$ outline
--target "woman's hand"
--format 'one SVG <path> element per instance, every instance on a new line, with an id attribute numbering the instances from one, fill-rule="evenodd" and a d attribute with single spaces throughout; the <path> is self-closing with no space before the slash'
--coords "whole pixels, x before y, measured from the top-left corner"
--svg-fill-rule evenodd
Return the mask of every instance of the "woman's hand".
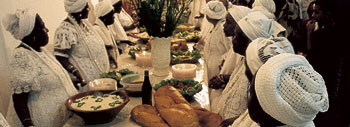
<path id="1" fill-rule="evenodd" d="M 221 79 L 220 75 L 218 75 L 216 76 L 211 79 L 210 78 L 209 84 L 209 88 L 218 89 L 224 89 L 226 85 L 226 82 L 222 79 Z"/>
<path id="2" fill-rule="evenodd" d="M 308 35 L 309 34 L 311 34 L 314 30 L 315 29 L 315 25 L 316 21 L 314 20 L 309 20 L 306 25 Z"/>
<path id="3" fill-rule="evenodd" d="M 77 83 L 80 83 L 82 87 L 86 85 L 87 83 L 87 81 L 83 79 L 82 75 L 78 70 L 72 73 L 75 77 L 76 75 L 77 81 Z"/>

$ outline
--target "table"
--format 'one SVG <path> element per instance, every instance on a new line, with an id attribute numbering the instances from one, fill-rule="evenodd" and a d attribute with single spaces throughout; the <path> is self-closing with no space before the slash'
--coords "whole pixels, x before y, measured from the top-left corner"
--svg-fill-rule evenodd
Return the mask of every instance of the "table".
<path id="1" fill-rule="evenodd" d="M 64 127 L 113 127 L 140 127 L 140 125 L 133 121 L 130 117 L 131 117 L 130 113 L 133 108 L 138 105 L 142 105 L 142 101 L 141 97 L 130 97 L 130 101 L 129 102 L 118 114 L 114 120 L 108 123 L 95 125 L 88 125 L 90 126 L 84 125 L 84 120 L 75 114 L 65 123 Z M 209 96 L 208 87 L 207 71 L 205 67 L 204 59 L 200 59 L 198 64 L 197 65 L 196 74 L 196 78 L 193 80 L 200 81 L 198 82 L 203 81 L 202 85 L 203 89 L 198 93 L 194 96 L 194 101 L 190 103 L 192 104 L 190 105 L 200 106 L 209 110 L 210 110 Z M 118 62 L 120 69 L 127 68 L 138 73 L 143 74 L 145 69 L 152 69 L 150 68 L 143 68 L 136 65 L 136 61 L 129 56 L 127 52 L 119 56 L 118 61 Z M 152 70 L 150 70 L 150 81 L 152 85 L 153 86 L 161 81 L 161 80 L 166 79 L 172 78 L 171 67 L 170 65 L 169 68 L 169 76 L 159 77 L 152 75 Z M 188 43 L 189 50 L 190 50 L 194 49 L 192 48 L 194 44 Z M 154 93 L 156 91 L 153 91 L 153 95 Z"/>

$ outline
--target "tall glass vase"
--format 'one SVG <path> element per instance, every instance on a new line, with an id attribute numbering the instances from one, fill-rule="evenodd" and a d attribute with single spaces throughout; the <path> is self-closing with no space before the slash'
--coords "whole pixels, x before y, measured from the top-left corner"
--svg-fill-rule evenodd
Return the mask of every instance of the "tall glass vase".
<path id="1" fill-rule="evenodd" d="M 160 37 L 155 37 L 151 39 L 151 53 L 152 69 L 153 67 L 152 74 L 155 76 L 166 76 L 169 74 L 169 70 L 168 70 L 170 62 L 170 53 L 171 37 L 166 37 L 168 38 L 163 37 L 159 38 Z"/>

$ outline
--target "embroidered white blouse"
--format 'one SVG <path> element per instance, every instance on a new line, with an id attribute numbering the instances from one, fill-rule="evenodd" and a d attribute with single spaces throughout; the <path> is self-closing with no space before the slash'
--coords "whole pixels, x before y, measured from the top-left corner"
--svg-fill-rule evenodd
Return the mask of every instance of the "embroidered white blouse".
<path id="1" fill-rule="evenodd" d="M 54 55 L 68 58 L 68 59 L 79 71 L 83 76 L 84 80 L 91 81 L 95 79 L 100 78 L 100 73 L 108 71 L 110 69 L 108 56 L 106 48 L 104 43 L 100 36 L 96 33 L 90 23 L 86 20 L 82 20 L 82 24 L 85 24 L 83 29 L 79 26 L 77 24 L 72 18 L 69 18 L 73 24 L 66 21 L 63 21 L 57 29 L 55 33 L 54 44 Z"/>
<path id="2" fill-rule="evenodd" d="M 61 127 L 66 121 L 71 114 L 67 109 L 65 105 L 66 100 L 71 96 L 78 93 L 65 69 L 61 65 L 50 53 L 43 48 L 41 48 L 42 52 L 38 52 L 32 49 L 28 49 L 21 47 L 15 49 L 13 54 L 10 60 L 9 68 L 8 69 L 10 77 L 10 87 L 12 90 L 11 92 L 15 94 L 19 94 L 24 92 L 29 93 L 28 104 L 30 115 L 32 120 L 36 126 L 49 127 Z M 22 125 L 14 109 L 13 103 L 11 100 L 10 103 L 7 115 L 7 119 L 9 123 L 12 127 L 17 127 Z"/>

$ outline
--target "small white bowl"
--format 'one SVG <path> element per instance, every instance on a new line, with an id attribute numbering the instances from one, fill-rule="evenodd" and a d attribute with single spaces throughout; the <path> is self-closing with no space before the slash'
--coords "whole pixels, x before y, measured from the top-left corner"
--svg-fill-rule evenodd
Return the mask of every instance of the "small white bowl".
<path id="1" fill-rule="evenodd" d="M 172 73 L 174 78 L 179 79 L 192 79 L 196 77 L 196 71 L 197 65 L 193 64 L 189 64 L 186 63 L 182 64 L 177 64 L 172 66 Z"/>
<path id="2" fill-rule="evenodd" d="M 88 85 L 89 91 L 100 90 L 117 90 L 117 81 L 111 78 L 99 78 L 101 79 L 96 79 L 88 83 Z"/>

